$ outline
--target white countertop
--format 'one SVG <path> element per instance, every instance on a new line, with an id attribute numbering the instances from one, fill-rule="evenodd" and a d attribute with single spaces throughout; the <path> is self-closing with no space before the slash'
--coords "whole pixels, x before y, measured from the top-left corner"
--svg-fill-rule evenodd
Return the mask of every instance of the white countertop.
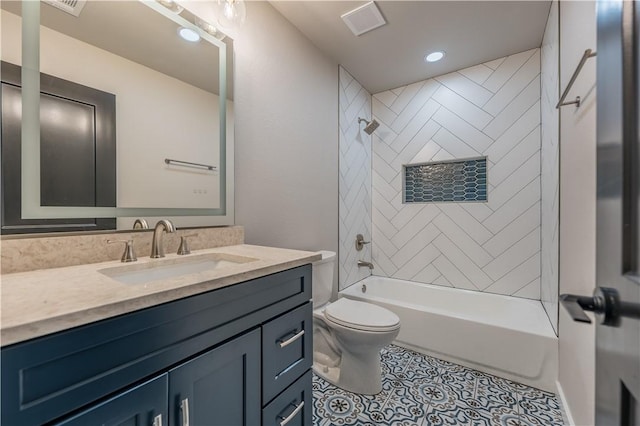
<path id="1" fill-rule="evenodd" d="M 322 255 L 312 252 L 248 245 L 244 244 L 193 251 L 191 255 L 183 256 L 169 254 L 161 261 L 212 253 L 223 253 L 257 260 L 224 267 L 218 270 L 209 270 L 143 284 L 124 284 L 103 274 L 100 270 L 134 264 L 141 268 L 159 259 L 139 258 L 137 262 L 125 264 L 115 261 L 2 275 L 0 283 L 1 304 L 0 343 L 4 346 L 115 316 L 231 285 L 313 262 L 320 259 Z"/>

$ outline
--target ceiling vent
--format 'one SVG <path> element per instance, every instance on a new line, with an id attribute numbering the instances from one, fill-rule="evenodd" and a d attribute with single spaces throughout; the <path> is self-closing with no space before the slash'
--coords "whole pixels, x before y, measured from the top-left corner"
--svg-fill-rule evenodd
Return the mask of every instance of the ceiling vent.
<path id="1" fill-rule="evenodd" d="M 353 10 L 342 15 L 341 17 L 352 32 L 357 36 L 361 35 L 386 24 L 385 20 L 373 0 L 367 3 Z"/>
<path id="2" fill-rule="evenodd" d="M 43 0 L 44 2 L 65 12 L 78 18 L 80 14 L 85 5 L 87 0 Z"/>

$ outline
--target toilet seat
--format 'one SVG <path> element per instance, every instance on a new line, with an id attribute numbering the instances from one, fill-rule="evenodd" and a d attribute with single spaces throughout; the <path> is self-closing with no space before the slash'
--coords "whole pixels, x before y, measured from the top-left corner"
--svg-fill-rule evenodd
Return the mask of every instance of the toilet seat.
<path id="1" fill-rule="evenodd" d="M 385 308 L 369 303 L 357 301 L 346 298 L 340 298 L 335 302 L 328 305 L 324 310 L 325 318 L 329 321 L 342 326 L 362 331 L 377 332 L 387 332 L 395 330 L 400 327 L 400 320 L 397 315 Z"/>

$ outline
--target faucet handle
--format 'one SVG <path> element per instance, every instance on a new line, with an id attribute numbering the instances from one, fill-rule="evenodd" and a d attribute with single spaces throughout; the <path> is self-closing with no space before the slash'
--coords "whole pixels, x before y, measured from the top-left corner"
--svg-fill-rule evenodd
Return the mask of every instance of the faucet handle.
<path id="1" fill-rule="evenodd" d="M 137 218 L 134 222 L 132 230 L 133 229 L 149 229 L 149 226 L 147 221 L 143 218 Z"/>
<path id="2" fill-rule="evenodd" d="M 187 255 L 191 253 L 191 251 L 188 242 L 188 238 L 198 236 L 198 234 L 187 234 L 189 235 L 185 235 L 181 236 L 181 240 L 177 253 L 179 255 Z"/>
<path id="3" fill-rule="evenodd" d="M 133 239 L 129 239 L 127 240 L 107 240 L 108 245 L 109 244 L 121 242 L 119 243 L 125 243 L 125 248 L 123 254 L 121 258 L 121 262 L 125 263 L 126 262 L 132 262 L 137 261 L 137 257 L 136 257 L 133 245 Z"/>
<path id="4" fill-rule="evenodd" d="M 365 241 L 363 235 L 361 234 L 357 234 L 356 238 L 355 247 L 357 251 L 361 251 L 363 248 L 365 244 L 370 244 L 370 241 Z"/>

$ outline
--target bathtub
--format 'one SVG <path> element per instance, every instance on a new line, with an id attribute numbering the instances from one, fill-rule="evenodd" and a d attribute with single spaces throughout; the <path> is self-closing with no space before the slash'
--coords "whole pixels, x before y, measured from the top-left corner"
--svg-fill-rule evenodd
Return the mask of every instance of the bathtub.
<path id="1" fill-rule="evenodd" d="M 424 284 L 375 276 L 371 276 L 339 292 L 339 296 L 369 302 L 385 307 L 398 315 L 401 321 L 400 333 L 394 343 L 422 353 L 552 392 L 556 392 L 558 346 L 557 339 L 540 301 Z"/>

